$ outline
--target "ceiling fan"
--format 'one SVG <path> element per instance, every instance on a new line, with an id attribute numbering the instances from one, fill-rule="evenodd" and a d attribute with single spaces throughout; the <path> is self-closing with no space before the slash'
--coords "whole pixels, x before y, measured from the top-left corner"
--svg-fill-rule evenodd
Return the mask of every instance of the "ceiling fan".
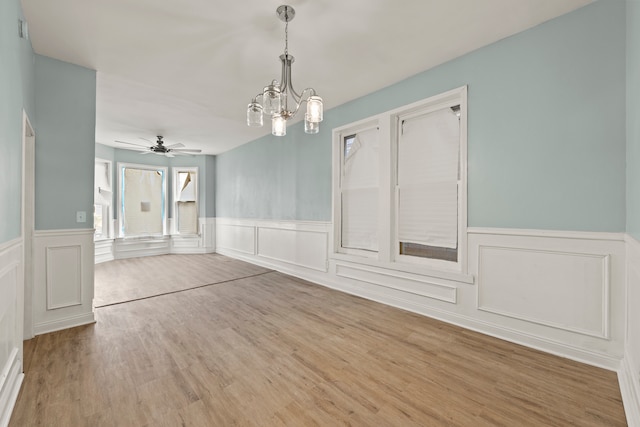
<path id="1" fill-rule="evenodd" d="M 141 151 L 141 154 L 145 154 L 154 153 L 159 155 L 163 155 L 167 157 L 173 157 L 176 155 L 190 155 L 200 153 L 201 149 L 183 149 L 184 145 L 181 143 L 176 143 L 168 145 L 164 145 L 163 136 L 158 135 L 155 145 L 149 146 L 146 145 L 116 140 L 116 143 L 131 145 L 139 148 L 133 150 Z M 152 142 L 144 138 L 140 138 L 150 142 Z"/>

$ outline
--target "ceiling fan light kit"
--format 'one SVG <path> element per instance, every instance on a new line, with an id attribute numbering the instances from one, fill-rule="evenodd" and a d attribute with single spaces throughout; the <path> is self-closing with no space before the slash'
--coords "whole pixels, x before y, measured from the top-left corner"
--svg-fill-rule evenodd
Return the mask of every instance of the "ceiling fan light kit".
<path id="1" fill-rule="evenodd" d="M 264 125 L 263 115 L 271 116 L 272 134 L 276 136 L 286 136 L 286 121 L 296 115 L 302 103 L 306 101 L 305 132 L 309 134 L 319 133 L 319 124 L 323 119 L 323 103 L 322 98 L 318 96 L 313 88 L 306 88 L 299 94 L 293 89 L 291 77 L 291 66 L 294 61 L 294 57 L 288 53 L 288 23 L 295 17 L 295 10 L 290 5 L 280 5 L 276 11 L 279 19 L 285 22 L 285 53 L 279 57 L 282 64 L 281 81 L 273 80 L 269 85 L 265 86 L 262 92 L 256 95 L 248 105 L 247 112 L 247 125 L 259 127 Z"/>
<path id="2" fill-rule="evenodd" d="M 167 157 L 175 157 L 175 155 L 193 155 L 201 152 L 201 149 L 184 149 L 184 144 L 180 143 L 176 143 L 168 145 L 164 145 L 163 136 L 158 135 L 157 138 L 156 145 L 150 146 L 122 141 L 115 141 L 115 142 L 139 147 L 141 154 L 145 154 L 154 153 L 159 155 L 163 155 Z"/>

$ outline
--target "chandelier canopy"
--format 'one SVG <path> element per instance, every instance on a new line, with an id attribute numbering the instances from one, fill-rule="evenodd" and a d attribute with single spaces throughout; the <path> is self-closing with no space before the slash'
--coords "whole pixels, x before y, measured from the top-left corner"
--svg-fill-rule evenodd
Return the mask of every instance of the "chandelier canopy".
<path id="1" fill-rule="evenodd" d="M 247 109 L 247 126 L 263 126 L 263 115 L 271 116 L 272 134 L 276 136 L 286 136 L 286 121 L 296 115 L 302 103 L 306 102 L 306 112 L 304 120 L 305 126 L 305 133 L 312 134 L 319 133 L 319 124 L 323 119 L 323 103 L 322 98 L 318 96 L 313 88 L 306 88 L 299 95 L 293 88 L 291 78 L 291 66 L 294 61 L 294 57 L 288 53 L 288 23 L 295 17 L 295 11 L 290 5 L 280 5 L 276 11 L 277 15 L 285 24 L 285 52 L 279 57 L 282 64 L 282 70 L 280 82 L 274 80 L 268 85 L 264 87 L 263 91 L 254 97 Z"/>

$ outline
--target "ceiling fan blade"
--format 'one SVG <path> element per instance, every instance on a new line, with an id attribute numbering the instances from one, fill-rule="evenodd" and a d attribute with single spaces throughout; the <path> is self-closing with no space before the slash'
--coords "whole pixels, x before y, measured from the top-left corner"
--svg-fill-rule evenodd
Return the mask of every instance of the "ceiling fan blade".
<path id="1" fill-rule="evenodd" d="M 167 148 L 177 148 L 184 147 L 184 144 L 180 143 L 175 143 L 170 145 L 164 146 Z"/>
<path id="2" fill-rule="evenodd" d="M 140 144 L 139 144 L 128 142 L 123 141 L 115 140 L 116 143 L 118 143 L 130 145 L 146 148 L 148 148 L 148 146 Z"/>
<path id="3" fill-rule="evenodd" d="M 156 143 L 148 139 L 143 137 L 139 137 L 139 139 L 141 139 L 153 144 L 154 144 Z"/>
<path id="4" fill-rule="evenodd" d="M 192 153 L 199 153 L 203 150 L 197 149 L 173 149 L 171 150 L 175 152 Z"/>
<path id="5" fill-rule="evenodd" d="M 152 152 L 148 150 L 144 150 L 146 151 L 141 151 L 140 154 L 144 155 L 149 154 Z"/>

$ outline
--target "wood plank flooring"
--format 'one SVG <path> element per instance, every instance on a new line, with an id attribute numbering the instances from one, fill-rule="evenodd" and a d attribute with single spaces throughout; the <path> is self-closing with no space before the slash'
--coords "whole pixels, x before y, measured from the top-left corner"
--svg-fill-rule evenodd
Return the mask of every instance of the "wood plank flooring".
<path id="1" fill-rule="evenodd" d="M 203 254 L 199 255 L 164 255 L 147 257 L 123 259 L 97 264 L 95 268 L 95 283 L 94 306 L 99 307 L 197 287 L 255 275 L 269 271 L 268 269 L 216 254 Z"/>
<path id="2" fill-rule="evenodd" d="M 9 426 L 337 426 L 626 426 L 616 374 L 512 344 L 404 311 L 328 289 L 276 272 L 265 272 L 261 275 L 96 309 L 97 324 L 39 336 L 25 343 L 25 380 Z"/>

